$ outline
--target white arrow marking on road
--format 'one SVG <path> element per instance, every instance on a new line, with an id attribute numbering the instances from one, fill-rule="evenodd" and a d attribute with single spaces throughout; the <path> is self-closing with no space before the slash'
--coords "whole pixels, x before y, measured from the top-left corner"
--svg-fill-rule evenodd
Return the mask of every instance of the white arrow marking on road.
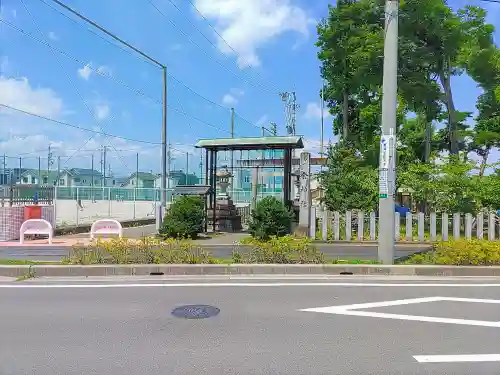
<path id="1" fill-rule="evenodd" d="M 423 298 L 418 298 L 357 304 L 302 309 L 298 311 L 325 313 L 341 315 L 376 318 L 424 322 L 478 326 L 500 328 L 500 322 L 496 321 L 484 321 L 464 319 L 447 318 L 413 315 L 385 313 L 366 311 L 358 311 L 361 309 L 367 309 L 371 308 L 395 306 L 423 303 L 446 301 L 473 303 L 500 304 L 500 300 L 471 298 L 439 297 L 425 297 Z"/>
<path id="2" fill-rule="evenodd" d="M 442 363 L 465 362 L 495 362 L 500 361 L 500 354 L 475 354 L 471 355 L 430 355 L 414 356 L 414 359 L 421 363 Z"/>

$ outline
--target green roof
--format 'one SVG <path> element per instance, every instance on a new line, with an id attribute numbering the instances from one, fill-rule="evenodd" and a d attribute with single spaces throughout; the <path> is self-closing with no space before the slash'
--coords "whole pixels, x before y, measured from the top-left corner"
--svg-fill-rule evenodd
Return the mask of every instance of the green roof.
<path id="1" fill-rule="evenodd" d="M 221 150 L 252 150 L 275 149 L 299 149 L 304 148 L 303 142 L 301 136 L 275 136 L 271 137 L 254 137 L 232 138 L 202 139 L 197 142 L 195 146 L 197 148 L 201 148 L 220 151 Z"/>
<path id="2" fill-rule="evenodd" d="M 62 172 L 58 174 L 58 172 L 50 169 L 49 174 L 46 169 L 41 169 L 40 171 L 40 175 L 43 180 L 44 176 L 49 178 L 47 179 L 52 181 L 57 180 L 58 176 L 62 176 Z M 30 176 L 38 177 L 39 171 L 38 169 L 26 169 L 21 175 L 23 178 L 27 175 L 32 175 Z"/>

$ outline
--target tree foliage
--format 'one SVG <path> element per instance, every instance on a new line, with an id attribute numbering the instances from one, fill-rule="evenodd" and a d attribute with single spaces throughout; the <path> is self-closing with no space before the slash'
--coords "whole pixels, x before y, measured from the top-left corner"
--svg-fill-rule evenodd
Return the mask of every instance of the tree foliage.
<path id="1" fill-rule="evenodd" d="M 487 174 L 489 157 L 493 149 L 500 146 L 500 52 L 493 40 L 494 27 L 486 22 L 486 11 L 480 7 L 470 5 L 455 11 L 443 0 L 406 0 L 400 2 L 397 133 L 397 185 L 410 187 L 415 191 L 414 198 L 435 208 L 471 212 L 481 205 L 492 207 L 498 203 L 496 198 L 487 196 L 497 191 L 492 187 L 500 182 L 500 176 Z M 330 111 L 334 115 L 333 132 L 341 138 L 341 142 L 330 149 L 328 167 L 321 177 L 326 192 L 325 203 L 331 209 L 375 209 L 378 202 L 378 163 L 380 132 L 385 20 L 383 2 L 378 0 L 341 0 L 328 8 L 328 16 L 318 24 L 318 57 L 321 63 L 321 72 L 326 84 L 324 98 Z M 477 117 L 456 107 L 451 77 L 467 73 L 484 92 L 477 98 Z"/>

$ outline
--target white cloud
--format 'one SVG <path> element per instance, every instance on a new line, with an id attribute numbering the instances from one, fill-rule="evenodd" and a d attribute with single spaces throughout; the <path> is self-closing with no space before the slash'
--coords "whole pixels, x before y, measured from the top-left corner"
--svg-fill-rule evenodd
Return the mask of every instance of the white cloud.
<path id="1" fill-rule="evenodd" d="M 261 65 L 257 52 L 260 47 L 286 32 L 295 32 L 307 37 L 309 25 L 314 22 L 301 7 L 292 4 L 291 0 L 199 0 L 195 0 L 195 5 L 205 17 L 216 20 L 216 27 L 219 33 L 232 48 L 228 47 L 224 41 L 217 37 L 218 48 L 224 53 L 236 53 L 238 65 L 242 68 Z"/>
<path id="2" fill-rule="evenodd" d="M 50 117 L 56 117 L 61 114 L 63 105 L 62 101 L 53 90 L 46 88 L 32 88 L 27 78 L 15 79 L 8 79 L 0 76 L 0 103 L 40 115 Z"/>
<path id="3" fill-rule="evenodd" d="M 321 108 L 319 104 L 315 102 L 311 102 L 307 104 L 306 109 L 304 116 L 307 119 L 320 119 L 321 117 Z M 330 113 L 329 113 L 327 108 L 324 108 L 323 113 L 324 118 L 326 118 L 331 117 Z"/>
<path id="4" fill-rule="evenodd" d="M 94 109 L 95 115 L 98 120 L 103 120 L 109 117 L 110 113 L 110 109 L 108 105 L 106 104 L 98 104 L 100 105 L 96 105 Z"/>
<path id="5" fill-rule="evenodd" d="M 53 31 L 50 31 L 48 34 L 49 39 L 53 40 L 55 41 L 59 39 L 58 35 Z"/>
<path id="6" fill-rule="evenodd" d="M 222 99 L 222 103 L 226 105 L 235 105 L 239 102 L 238 101 L 235 97 L 230 94 L 225 94 Z"/>
<path id="7" fill-rule="evenodd" d="M 79 68 L 77 71 L 79 76 L 83 79 L 88 81 L 92 72 L 91 66 L 91 62 L 88 62 L 83 68 Z"/>
<path id="8" fill-rule="evenodd" d="M 229 93 L 225 94 L 222 99 L 222 103 L 225 105 L 237 105 L 240 99 L 244 94 L 244 91 L 238 88 L 231 88 Z"/>
<path id="9" fill-rule="evenodd" d="M 112 69 L 105 65 L 98 66 L 95 70 L 92 65 L 92 62 L 88 62 L 84 67 L 78 69 L 77 72 L 79 76 L 83 79 L 88 81 L 89 80 L 91 75 L 94 71 L 98 74 L 108 76 L 112 75 Z"/>

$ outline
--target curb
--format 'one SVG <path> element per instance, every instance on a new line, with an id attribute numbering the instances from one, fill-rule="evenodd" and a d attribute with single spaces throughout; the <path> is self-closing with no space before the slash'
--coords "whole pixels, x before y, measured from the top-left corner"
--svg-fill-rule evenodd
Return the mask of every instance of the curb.
<path id="1" fill-rule="evenodd" d="M 150 275 L 154 276 L 165 275 L 175 276 L 214 275 L 328 275 L 361 275 L 412 276 L 480 276 L 485 277 L 500 276 L 500 266 L 444 266 L 422 265 L 344 265 L 336 264 L 332 265 L 298 264 L 234 264 L 230 265 L 210 264 L 199 264 L 195 265 L 183 264 L 137 265 L 113 265 L 8 265 L 0 266 L 0 276 L 19 278 L 28 276 L 32 277 L 111 276 L 145 276 Z"/>

